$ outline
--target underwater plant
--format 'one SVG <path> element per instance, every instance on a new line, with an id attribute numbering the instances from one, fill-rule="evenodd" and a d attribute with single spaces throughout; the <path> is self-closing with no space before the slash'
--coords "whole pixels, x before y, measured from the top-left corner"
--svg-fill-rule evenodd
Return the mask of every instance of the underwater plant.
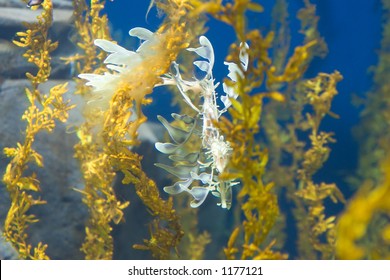
<path id="1" fill-rule="evenodd" d="M 26 88 L 25 92 L 29 102 L 29 106 L 21 117 L 27 124 L 23 143 L 17 143 L 15 147 L 4 147 L 4 154 L 11 159 L 2 178 L 10 196 L 11 204 L 4 225 L 4 235 L 19 253 L 20 258 L 27 259 L 49 259 L 45 252 L 47 245 L 40 242 L 35 248 L 29 243 L 27 231 L 30 224 L 38 222 L 37 216 L 29 213 L 30 208 L 35 205 L 45 204 L 45 201 L 35 197 L 35 193 L 40 192 L 39 181 L 35 173 L 27 172 L 31 163 L 40 167 L 44 167 L 44 158 L 33 147 L 36 136 L 43 131 L 52 132 L 55 128 L 55 121 L 67 122 L 68 113 L 74 106 L 69 104 L 69 101 L 64 100 L 63 96 L 67 91 L 67 83 L 54 86 L 47 94 L 41 92 L 38 87 L 49 79 L 51 68 L 50 63 L 51 59 L 50 54 L 56 49 L 57 43 L 48 39 L 48 31 L 52 23 L 52 2 L 48 0 L 42 4 L 43 10 L 36 23 L 26 24 L 27 31 L 17 33 L 19 39 L 13 41 L 15 45 L 27 49 L 23 55 L 29 62 L 34 64 L 37 68 L 37 74 L 25 73 L 31 84 L 31 88 Z"/>
<path id="2" fill-rule="evenodd" d="M 169 258 L 172 249 L 176 247 L 183 234 L 178 217 L 173 208 L 173 200 L 162 200 L 155 183 L 147 177 L 141 166 L 142 157 L 131 151 L 131 147 L 138 145 L 137 132 L 140 125 L 145 122 L 146 118 L 142 112 L 142 107 L 152 102 L 145 96 L 151 93 L 154 87 L 161 82 L 161 76 L 167 71 L 181 49 L 187 47 L 192 35 L 186 28 L 186 24 L 191 24 L 191 21 L 184 21 L 185 12 L 189 7 L 186 1 L 168 1 L 160 8 L 165 10 L 169 19 L 168 23 L 164 25 L 155 33 L 142 28 L 134 28 L 129 32 L 143 41 L 140 47 L 134 52 L 127 51 L 113 43 L 104 39 L 94 40 L 95 44 L 111 54 L 104 61 L 108 71 L 104 71 L 103 75 L 82 73 L 81 77 L 88 79 L 90 85 L 94 88 L 90 96 L 84 110 L 90 121 L 89 123 L 93 144 L 97 146 L 97 152 L 101 154 L 101 159 L 110 168 L 111 172 L 120 171 L 124 174 L 123 184 L 134 184 L 137 194 L 155 218 L 150 227 L 151 239 L 144 239 L 144 245 L 135 244 L 134 248 L 139 249 L 150 250 L 155 258 Z M 113 211 L 104 211 L 104 213 L 112 213 L 112 217 L 105 222 L 107 230 L 102 232 L 106 236 L 111 230 L 110 221 L 114 218 L 117 223 L 122 219 L 117 215 L 125 205 L 118 202 L 113 204 L 108 199 L 107 206 L 114 205 Z M 84 248 L 92 248 L 96 247 L 95 236 L 100 236 L 99 223 L 94 233 L 91 237 L 89 245 Z M 87 166 L 86 172 L 91 172 L 99 178 L 100 174 L 93 166 Z M 98 209 L 105 205 L 107 203 L 99 203 Z M 82 142 L 89 139 L 83 135 Z M 102 211 L 98 211 L 97 216 L 101 216 Z M 108 251 L 112 253 L 112 245 Z M 107 180 L 105 185 L 110 186 Z M 99 167 L 103 164 L 97 162 Z M 113 244 L 110 240 L 108 244 Z M 106 172 L 102 174 L 110 174 Z"/>
<path id="3" fill-rule="evenodd" d="M 265 134 L 265 145 L 269 148 L 270 162 L 266 175 L 268 181 L 273 179 L 280 195 L 284 192 L 289 204 L 294 205 L 291 210 L 297 229 L 297 247 L 299 259 L 330 259 L 335 257 L 335 216 L 327 217 L 325 202 L 330 199 L 334 203 L 345 201 L 341 192 L 335 184 L 323 182 L 318 183 L 313 178 L 329 157 L 330 149 L 329 144 L 335 141 L 331 132 L 322 131 L 321 124 L 327 115 L 337 117 L 331 110 L 331 104 L 337 93 L 337 84 L 342 78 L 341 74 L 337 71 L 331 74 L 321 73 L 309 80 L 304 77 L 304 67 L 301 76 L 296 79 L 285 84 L 275 84 L 273 88 L 284 89 L 285 99 L 284 103 L 270 102 L 265 106 L 264 111 L 263 127 Z M 327 50 L 324 40 L 320 35 L 317 28 L 318 20 L 315 11 L 315 6 L 306 0 L 305 5 L 298 13 L 298 17 L 301 23 L 301 31 L 304 35 L 304 42 L 311 45 L 306 54 L 306 61 L 307 65 L 317 56 L 323 57 Z M 289 47 L 289 41 L 285 39 L 288 27 L 283 17 L 274 18 L 276 37 L 273 48 L 278 50 L 274 59 L 281 65 L 286 65 L 285 55 L 279 55 L 286 53 Z M 280 0 L 275 8 L 277 15 L 288 13 L 284 7 L 286 1 Z M 281 219 L 278 226 L 284 228 L 286 222 Z M 281 215 L 289 215 L 288 212 Z"/>

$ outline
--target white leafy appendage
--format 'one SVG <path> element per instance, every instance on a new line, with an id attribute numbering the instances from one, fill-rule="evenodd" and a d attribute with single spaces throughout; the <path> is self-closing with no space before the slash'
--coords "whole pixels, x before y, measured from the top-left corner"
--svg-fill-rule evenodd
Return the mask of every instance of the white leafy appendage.
<path id="1" fill-rule="evenodd" d="M 102 39 L 95 39 L 94 44 L 109 54 L 104 62 L 108 68 L 114 71 L 111 73 L 106 71 L 103 75 L 95 74 L 80 74 L 79 77 L 88 81 L 86 85 L 94 87 L 93 95 L 89 103 L 93 102 L 94 108 L 98 108 L 103 111 L 107 110 L 110 100 L 118 87 L 121 80 L 130 80 L 132 75 L 138 68 L 142 68 L 142 64 L 145 60 L 153 51 L 151 46 L 158 44 L 159 36 L 144 28 L 137 27 L 130 30 L 129 34 L 142 40 L 143 42 L 136 51 L 130 51 L 110 41 Z"/>

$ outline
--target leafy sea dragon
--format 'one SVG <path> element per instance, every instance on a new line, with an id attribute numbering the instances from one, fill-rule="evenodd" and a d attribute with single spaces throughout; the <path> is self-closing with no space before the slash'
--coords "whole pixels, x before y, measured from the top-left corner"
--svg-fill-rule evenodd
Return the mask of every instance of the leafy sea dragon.
<path id="1" fill-rule="evenodd" d="M 179 90 L 185 101 L 198 114 L 194 118 L 184 115 L 173 114 L 172 116 L 177 120 L 183 121 L 187 126 L 189 130 L 183 130 L 170 124 L 162 116 L 158 117 L 169 133 L 174 143 L 155 143 L 156 148 L 161 152 L 168 155 L 171 160 L 175 162 L 174 167 L 159 163 L 155 164 L 181 179 L 173 185 L 165 187 L 165 191 L 170 194 L 175 194 L 186 192 L 192 195 L 194 199 L 191 203 L 191 207 L 197 207 L 203 203 L 209 192 L 222 200 L 217 204 L 224 208 L 230 209 L 231 205 L 232 193 L 231 187 L 239 183 L 234 180 L 225 181 L 220 179 L 219 175 L 223 173 L 229 161 L 231 150 L 230 143 L 224 139 L 219 130 L 214 124 L 219 118 L 231 105 L 230 98 L 236 99 L 238 95 L 231 86 L 223 83 L 223 89 L 226 94 L 220 97 L 224 107 L 218 110 L 216 89 L 220 83 L 215 84 L 212 72 L 214 61 L 214 51 L 211 43 L 204 35 L 199 38 L 200 47 L 186 49 L 195 53 L 205 60 L 196 60 L 193 64 L 206 75 L 202 79 L 195 78 L 191 81 L 185 80 L 181 77 L 178 63 L 173 63 L 174 73 L 170 73 L 163 77 L 163 85 L 175 85 Z M 248 64 L 247 44 L 241 44 L 240 60 L 242 65 L 241 69 L 233 62 L 225 62 L 229 70 L 228 76 L 233 82 L 237 82 L 239 76 L 243 77 L 242 69 L 246 71 Z M 201 140 L 201 147 L 199 151 L 193 152 L 187 152 L 184 145 L 193 134 L 198 135 Z M 193 104 L 188 95 L 189 91 L 202 97 L 203 103 L 198 107 Z M 203 184 L 199 186 L 192 186 L 194 181 L 199 181 Z"/>
<path id="2" fill-rule="evenodd" d="M 226 95 L 220 97 L 224 107 L 218 110 L 216 89 L 220 83 L 215 84 L 212 72 L 214 61 L 214 51 L 210 41 L 204 36 L 199 37 L 200 47 L 196 48 L 188 48 L 187 50 L 195 53 L 203 59 L 195 61 L 194 65 L 207 75 L 200 79 L 184 80 L 181 76 L 178 63 L 173 62 L 172 72 L 166 74 L 161 77 L 162 83 L 158 86 L 167 85 L 173 85 L 177 87 L 185 101 L 196 113 L 195 118 L 186 115 L 172 114 L 173 118 L 184 123 L 187 131 L 172 125 L 161 116 L 157 116 L 170 135 L 174 143 L 166 143 L 156 142 L 155 148 L 168 156 L 176 164 L 172 166 L 159 163 L 155 164 L 180 179 L 174 185 L 165 187 L 164 191 L 172 195 L 184 192 L 191 194 L 194 199 L 191 203 L 191 207 L 197 207 L 202 204 L 210 192 L 222 201 L 217 205 L 229 209 L 231 205 L 232 193 L 231 187 L 239 183 L 234 180 L 225 181 L 220 179 L 219 175 L 223 173 L 229 161 L 231 150 L 230 143 L 224 139 L 219 130 L 214 124 L 219 118 L 231 105 L 230 98 L 235 99 L 238 95 L 232 86 L 223 83 L 223 89 Z M 105 62 L 112 73 L 107 72 L 103 75 L 89 74 L 80 74 L 79 77 L 88 80 L 87 85 L 94 86 L 94 97 L 89 103 L 104 110 L 116 84 L 136 65 L 144 60 L 153 41 L 158 40 L 158 36 L 146 29 L 137 27 L 129 31 L 130 35 L 138 37 L 143 42 L 136 52 L 129 51 L 109 41 L 101 39 L 95 40 L 95 45 L 101 48 L 109 54 Z M 228 76 L 232 81 L 231 85 L 238 81 L 238 76 L 244 77 L 241 69 L 246 71 L 248 64 L 247 44 L 241 44 L 240 58 L 241 62 L 241 67 L 231 62 L 225 62 L 229 70 Z M 187 152 L 185 145 L 192 135 L 197 135 L 201 141 L 200 150 Z M 188 95 L 190 91 L 203 97 L 203 103 L 198 107 L 194 105 Z M 201 186 L 192 186 L 194 181 L 201 181 Z"/>

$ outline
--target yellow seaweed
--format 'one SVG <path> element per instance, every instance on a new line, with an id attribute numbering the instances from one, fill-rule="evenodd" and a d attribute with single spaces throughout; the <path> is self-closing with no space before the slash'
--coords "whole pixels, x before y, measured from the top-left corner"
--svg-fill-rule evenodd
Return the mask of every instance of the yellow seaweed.
<path id="1" fill-rule="evenodd" d="M 360 259 L 369 257 L 371 258 L 390 259 L 389 250 L 382 250 L 390 246 L 389 238 L 389 224 L 384 228 L 376 233 L 382 241 L 374 247 L 375 251 L 365 244 L 359 244 L 360 240 L 367 235 L 369 225 L 375 214 L 384 214 L 389 215 L 390 211 L 390 177 L 387 171 L 390 167 L 390 161 L 388 157 L 382 162 L 381 167 L 384 172 L 384 176 L 383 181 L 378 186 L 374 187 L 367 185 L 360 189 L 349 202 L 345 211 L 341 216 L 337 224 L 336 251 L 338 259 Z"/>
<path id="2" fill-rule="evenodd" d="M 47 245 L 40 243 L 34 248 L 28 242 L 27 227 L 32 223 L 38 222 L 38 218 L 28 212 L 32 206 L 46 203 L 33 194 L 39 191 L 39 180 L 33 172 L 30 176 L 26 175 L 30 163 L 43 167 L 43 158 L 33 147 L 33 143 L 37 134 L 43 131 L 51 132 L 55 127 L 55 119 L 65 123 L 68 117 L 68 111 L 74 107 L 62 98 L 67 91 L 67 83 L 52 87 L 48 94 L 44 94 L 37 88 L 40 84 L 47 81 L 51 73 L 50 60 L 50 53 L 57 47 L 57 43 L 48 39 L 48 31 L 52 23 L 52 2 L 48 0 L 42 4 L 43 10 L 35 23 L 26 23 L 26 32 L 18 32 L 19 40 L 14 41 L 15 45 L 27 49 L 23 55 L 29 62 L 35 64 L 37 68 L 37 74 L 26 73 L 26 77 L 31 81 L 31 88 L 24 89 L 30 105 L 21 117 L 27 124 L 23 143 L 17 143 L 15 148 L 5 148 L 4 152 L 11 160 L 7 167 L 3 176 L 3 180 L 10 195 L 11 203 L 4 225 L 4 234 L 19 253 L 19 257 L 23 259 L 49 259 L 45 252 Z"/>

